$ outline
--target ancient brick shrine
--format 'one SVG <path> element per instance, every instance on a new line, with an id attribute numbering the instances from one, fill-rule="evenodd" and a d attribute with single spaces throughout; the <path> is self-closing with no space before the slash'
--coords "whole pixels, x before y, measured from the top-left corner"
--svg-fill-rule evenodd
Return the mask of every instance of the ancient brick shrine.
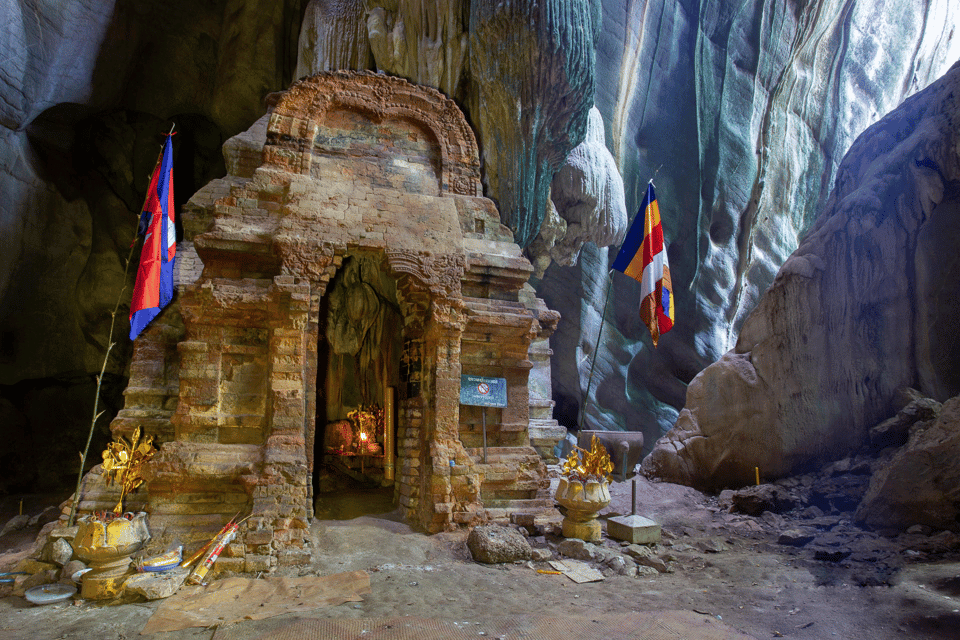
<path id="1" fill-rule="evenodd" d="M 495 204 L 482 196 L 476 138 L 456 105 L 438 92 L 392 77 L 367 73 L 335 73 L 306 78 L 273 100 L 268 116 L 224 146 L 229 175 L 204 187 L 184 209 L 178 299 L 137 339 L 125 407 L 110 426 L 116 435 L 131 432 L 138 424 L 163 443 L 139 494 L 155 535 L 188 539 L 193 531 L 206 535 L 236 514 L 252 514 L 238 540 L 220 560 L 229 569 L 255 571 L 306 560 L 307 524 L 313 513 L 314 471 L 324 456 L 354 474 L 393 488 L 393 497 L 410 523 L 429 532 L 553 506 L 543 493 L 548 483 L 541 454 L 563 433 L 550 418 L 548 337 L 559 319 L 526 284 L 533 269 L 500 221 Z M 506 379 L 507 407 L 483 409 L 459 405 L 461 374 Z M 366 435 L 342 421 L 361 406 L 377 406 L 384 414 L 383 429 Z M 94 481 L 83 503 L 88 509 L 99 504 Z M 484 463 L 482 424 L 485 420 L 488 450 Z"/>

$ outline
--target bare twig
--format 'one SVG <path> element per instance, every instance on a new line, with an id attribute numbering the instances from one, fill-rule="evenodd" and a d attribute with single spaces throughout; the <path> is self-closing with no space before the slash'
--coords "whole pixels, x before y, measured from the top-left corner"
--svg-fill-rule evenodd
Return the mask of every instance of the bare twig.
<path id="1" fill-rule="evenodd" d="M 139 238 L 139 223 L 124 266 L 123 284 L 112 313 L 107 347 L 100 373 L 97 377 L 97 384 L 90 430 L 84 451 L 81 457 L 81 463 L 77 482 L 67 526 L 73 526 L 76 521 L 76 513 L 80 499 L 82 484 L 87 457 L 97 421 L 105 411 L 98 412 L 102 382 L 108 362 L 111 350 L 116 344 L 113 340 L 116 316 L 124 297 L 129 269 Z M 150 194 L 145 195 L 144 202 L 137 214 L 138 219 L 145 207 Z M 161 147 L 161 151 L 154 168 L 154 173 L 160 165 L 163 151 Z M 174 124 L 171 128 L 169 135 L 173 134 Z"/>
<path id="2" fill-rule="evenodd" d="M 113 337 L 115 326 L 115 320 L 124 296 L 129 268 L 137 243 L 138 235 L 136 234 L 125 263 L 123 279 L 124 284 L 119 294 L 114 308 L 111 314 L 111 322 L 108 337 L 108 344 L 100 373 L 97 377 L 97 384 L 90 430 L 84 451 L 81 457 L 81 463 L 77 482 L 68 522 L 68 526 L 74 526 L 76 519 L 76 513 L 80 499 L 82 482 L 88 454 L 97 421 L 105 411 L 98 411 L 102 382 L 108 362 L 110 353 L 115 344 Z"/>

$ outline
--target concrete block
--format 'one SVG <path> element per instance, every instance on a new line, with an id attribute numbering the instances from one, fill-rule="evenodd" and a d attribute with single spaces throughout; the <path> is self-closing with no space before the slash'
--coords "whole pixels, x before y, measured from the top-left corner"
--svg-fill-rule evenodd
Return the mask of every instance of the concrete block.
<path id="1" fill-rule="evenodd" d="M 626 515 L 609 518 L 607 522 L 607 535 L 612 538 L 626 541 L 635 544 L 655 544 L 660 541 L 661 531 L 661 525 L 647 518 L 637 515 Z"/>

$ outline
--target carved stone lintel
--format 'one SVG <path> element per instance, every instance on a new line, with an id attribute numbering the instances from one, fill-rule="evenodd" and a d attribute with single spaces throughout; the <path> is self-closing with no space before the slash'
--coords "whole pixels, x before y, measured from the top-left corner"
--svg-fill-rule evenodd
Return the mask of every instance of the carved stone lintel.
<path id="1" fill-rule="evenodd" d="M 461 299 L 461 283 L 465 267 L 465 260 L 463 254 L 447 254 L 439 256 L 404 250 L 386 250 L 386 261 L 391 271 L 398 279 L 408 275 L 408 286 L 415 290 L 446 301 Z"/>
<path id="2" fill-rule="evenodd" d="M 264 154 L 265 162 L 278 164 L 301 173 L 310 173 L 309 153 L 317 127 L 329 111 L 340 108 L 365 113 L 379 121 L 404 120 L 418 123 L 430 131 L 440 150 L 442 191 L 449 193 L 472 196 L 482 195 L 478 149 L 474 135 L 455 102 L 434 89 L 413 84 L 401 78 L 368 72 L 338 71 L 320 74 L 302 79 L 280 97 L 270 118 Z"/>

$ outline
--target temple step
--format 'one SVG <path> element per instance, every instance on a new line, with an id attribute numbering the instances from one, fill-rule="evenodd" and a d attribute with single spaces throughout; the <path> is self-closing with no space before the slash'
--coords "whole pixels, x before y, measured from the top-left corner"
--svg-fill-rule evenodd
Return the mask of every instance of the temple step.
<path id="1" fill-rule="evenodd" d="M 546 509 L 552 509 L 555 505 L 554 500 L 542 498 L 522 498 L 516 499 L 504 498 L 498 499 L 495 498 L 491 499 L 483 499 L 484 506 L 487 510 L 500 508 L 515 511 L 536 511 Z"/>
<path id="2" fill-rule="evenodd" d="M 505 523 L 510 522 L 512 514 L 525 514 L 532 515 L 538 521 L 546 521 L 554 519 L 559 516 L 559 512 L 556 508 L 554 501 L 550 499 L 534 498 L 536 499 L 504 500 L 496 500 L 489 503 L 484 499 L 483 504 L 488 516 L 493 522 Z"/>
<path id="3" fill-rule="evenodd" d="M 495 522 L 509 522 L 511 514 L 529 514 L 543 518 L 556 514 L 555 503 L 549 495 L 549 478 L 540 455 L 532 446 L 515 446 L 511 447 L 487 447 L 485 463 L 483 448 L 466 448 L 467 453 L 471 456 L 474 468 L 483 476 L 481 488 L 481 500 L 488 516 Z"/>

